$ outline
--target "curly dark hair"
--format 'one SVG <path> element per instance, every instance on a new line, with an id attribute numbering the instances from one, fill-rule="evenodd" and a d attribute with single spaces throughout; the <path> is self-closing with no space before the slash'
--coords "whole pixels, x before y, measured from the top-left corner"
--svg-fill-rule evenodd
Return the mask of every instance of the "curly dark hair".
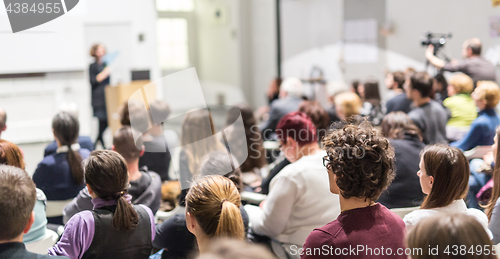
<path id="1" fill-rule="evenodd" d="M 376 201 L 384 190 L 386 190 L 394 178 L 394 150 L 387 139 L 384 137 L 366 120 L 353 120 L 345 124 L 341 127 L 329 133 L 323 140 L 323 147 L 327 152 L 329 159 L 329 165 L 332 171 L 337 177 L 336 183 L 342 196 L 346 198 L 356 197 Z"/>

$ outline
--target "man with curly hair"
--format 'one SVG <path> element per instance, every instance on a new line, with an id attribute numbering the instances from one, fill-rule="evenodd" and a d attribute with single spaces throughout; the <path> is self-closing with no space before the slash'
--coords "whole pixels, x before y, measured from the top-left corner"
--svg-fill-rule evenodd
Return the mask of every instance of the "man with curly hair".
<path id="1" fill-rule="evenodd" d="M 394 176 L 394 151 L 388 140 L 385 138 L 366 121 L 349 123 L 327 135 L 323 142 L 323 148 L 327 151 L 327 155 L 322 159 L 328 173 L 331 193 L 340 195 L 340 201 L 341 213 L 337 219 L 320 228 L 315 229 L 308 237 L 301 252 L 301 258 L 323 258 L 335 256 L 343 258 L 388 258 L 407 258 L 404 254 L 404 238 L 406 230 L 405 225 L 400 217 L 376 201 L 380 195 L 390 184 Z"/>

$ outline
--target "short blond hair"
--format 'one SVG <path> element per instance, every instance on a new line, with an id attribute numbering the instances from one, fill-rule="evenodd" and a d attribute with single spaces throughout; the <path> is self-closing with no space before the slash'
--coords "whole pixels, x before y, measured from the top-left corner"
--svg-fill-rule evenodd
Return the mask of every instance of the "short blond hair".
<path id="1" fill-rule="evenodd" d="M 477 87 L 475 90 L 475 94 L 478 98 L 486 101 L 486 108 L 489 109 L 496 107 L 500 100 L 500 91 L 499 87 L 495 82 L 491 81 L 478 81 L 477 83 Z"/>
<path id="2" fill-rule="evenodd" d="M 351 117 L 355 115 L 359 115 L 362 107 L 362 105 L 360 97 L 356 94 L 352 92 L 344 92 L 335 96 L 335 102 L 336 106 L 344 111 L 346 120 L 347 119 Z"/>
<path id="3" fill-rule="evenodd" d="M 464 74 L 459 74 L 457 75 L 452 77 L 449 83 L 454 89 L 457 94 L 469 94 L 472 92 L 474 83 L 472 79 L 468 76 Z"/>

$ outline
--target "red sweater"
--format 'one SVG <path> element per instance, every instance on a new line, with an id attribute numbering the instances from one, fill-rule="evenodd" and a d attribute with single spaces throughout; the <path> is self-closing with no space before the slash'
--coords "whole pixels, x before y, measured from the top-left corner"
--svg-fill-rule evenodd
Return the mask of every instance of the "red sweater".
<path id="1" fill-rule="evenodd" d="M 296 250 L 296 252 L 301 254 L 301 259 L 322 258 L 397 258 L 406 259 L 404 240 L 406 229 L 404 222 L 400 217 L 381 204 L 378 203 L 373 206 L 349 210 L 341 213 L 336 220 L 318 229 L 313 230 L 306 240 L 303 250 Z"/>

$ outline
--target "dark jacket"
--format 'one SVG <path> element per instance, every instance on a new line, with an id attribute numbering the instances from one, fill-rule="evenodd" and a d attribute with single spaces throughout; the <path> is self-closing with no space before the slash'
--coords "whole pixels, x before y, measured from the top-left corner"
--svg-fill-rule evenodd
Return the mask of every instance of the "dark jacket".
<path id="1" fill-rule="evenodd" d="M 105 96 L 105 85 L 109 85 L 110 81 L 109 77 L 104 80 L 100 82 L 97 82 L 96 76 L 103 71 L 106 66 L 105 62 L 100 64 L 98 63 L 94 63 L 89 66 L 89 76 L 91 87 L 91 103 L 94 111 L 94 115 L 100 119 L 107 119 L 106 113 Z"/>
<path id="2" fill-rule="evenodd" d="M 387 190 L 383 192 L 378 201 L 379 202 L 388 208 L 399 208 L 419 206 L 423 199 L 423 194 L 421 190 L 420 182 L 417 173 L 419 171 L 420 153 L 426 145 L 414 135 L 406 135 L 404 139 L 391 139 L 389 140 L 395 151 L 395 170 L 396 176 L 392 183 Z"/>
<path id="3" fill-rule="evenodd" d="M 269 119 L 262 124 L 260 128 L 263 135 L 264 139 L 271 139 L 273 134 L 275 131 L 278 123 L 280 119 L 290 112 L 297 111 L 300 105 L 303 100 L 301 98 L 293 96 L 288 96 L 288 97 L 281 99 L 276 100 L 272 102 L 271 107 L 270 105 Z"/>
<path id="4" fill-rule="evenodd" d="M 56 258 L 63 259 L 69 259 L 68 257 L 62 256 L 55 257 L 53 256 L 37 254 L 27 251 L 24 244 L 19 242 L 12 242 L 8 243 L 4 243 L 0 244 L 0 259 L 52 259 Z"/>
<path id="5" fill-rule="evenodd" d="M 86 136 L 79 136 L 78 139 L 78 143 L 80 144 L 81 148 L 86 149 L 90 151 L 93 151 L 93 143 L 90 137 Z M 52 154 L 56 152 L 57 148 L 57 144 L 56 141 L 54 141 L 48 145 L 47 146 L 45 149 L 44 153 L 44 157 L 45 157 Z"/>

